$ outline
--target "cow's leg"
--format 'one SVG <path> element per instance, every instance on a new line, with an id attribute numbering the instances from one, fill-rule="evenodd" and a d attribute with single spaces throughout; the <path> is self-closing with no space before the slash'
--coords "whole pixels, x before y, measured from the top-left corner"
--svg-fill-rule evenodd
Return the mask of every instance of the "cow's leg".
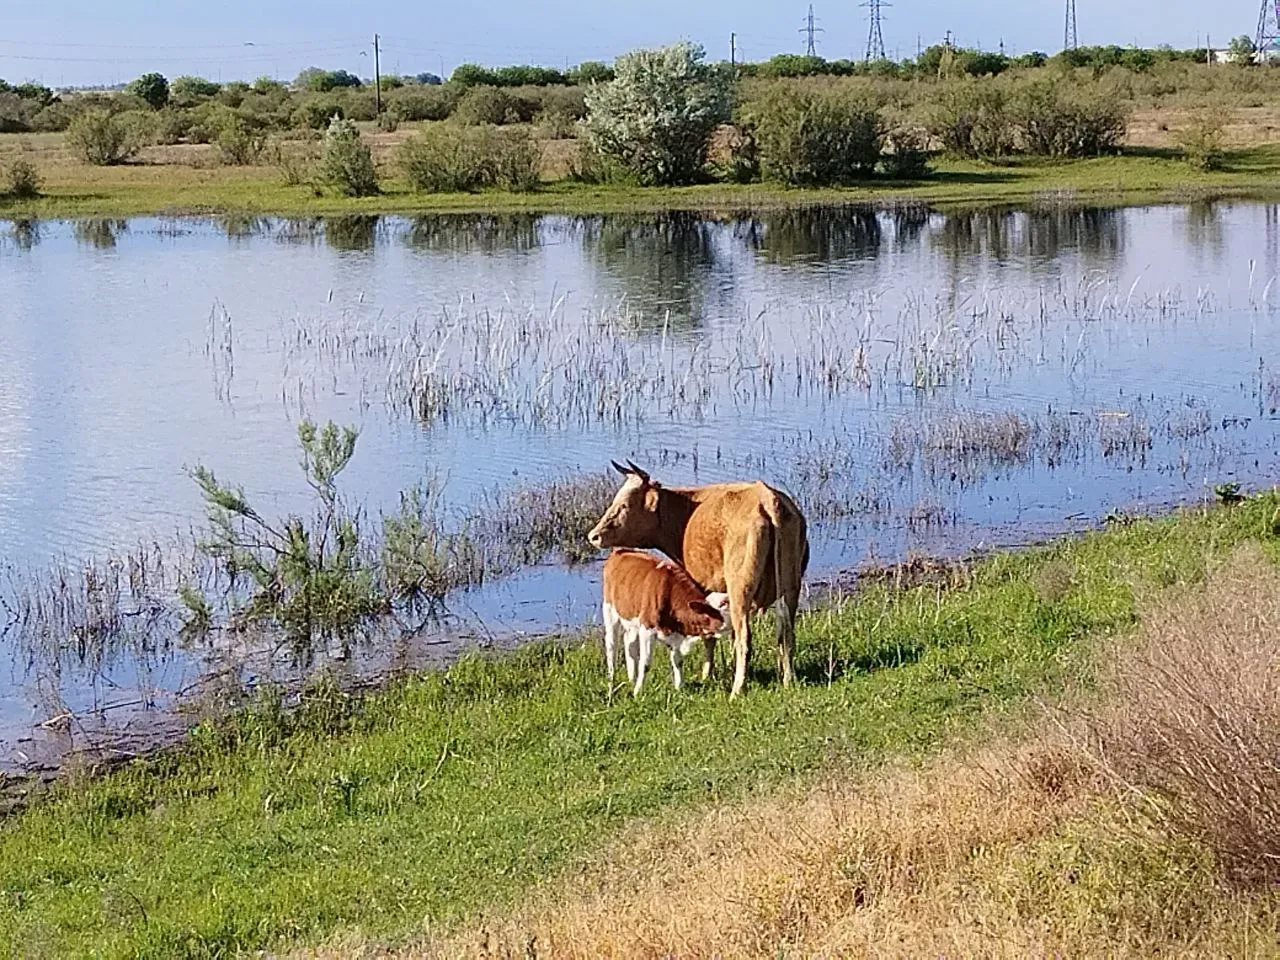
<path id="1" fill-rule="evenodd" d="M 742 693 L 746 682 L 747 668 L 751 652 L 750 613 L 752 609 L 753 592 L 749 589 L 735 590 L 731 588 L 729 592 L 730 596 L 730 615 L 733 631 L 735 665 L 733 685 L 731 689 L 731 696 L 736 697 Z"/>
<path id="2" fill-rule="evenodd" d="M 801 578 L 800 574 L 801 558 L 797 556 L 790 556 L 788 565 L 781 573 L 784 582 L 779 585 L 780 601 L 776 606 L 779 668 L 783 685 L 790 685 L 794 679 L 793 658 L 795 639 L 795 631 L 801 588 Z"/>
<path id="3" fill-rule="evenodd" d="M 759 524 L 750 530 L 727 554 L 740 558 L 736 568 L 725 570 L 730 619 L 734 640 L 735 670 L 731 696 L 739 696 L 745 687 L 751 650 L 750 618 L 756 606 L 756 599 L 767 564 L 773 562 L 771 532 L 767 519 L 762 516 Z"/>
<path id="4" fill-rule="evenodd" d="M 716 637 L 708 637 L 705 642 L 705 658 L 701 675 L 704 682 L 710 680 L 714 673 L 715 663 Z"/>

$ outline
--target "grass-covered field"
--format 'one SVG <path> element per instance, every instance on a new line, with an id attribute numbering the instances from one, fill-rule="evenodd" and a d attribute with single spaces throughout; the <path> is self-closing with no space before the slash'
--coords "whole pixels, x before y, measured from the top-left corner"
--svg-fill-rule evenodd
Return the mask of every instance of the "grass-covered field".
<path id="1" fill-rule="evenodd" d="M 956 206 L 1067 201 L 1103 205 L 1171 202 L 1232 197 L 1266 198 L 1280 195 L 1280 143 L 1229 150 L 1223 170 L 1207 172 L 1194 169 L 1166 147 L 1132 147 L 1122 156 L 1064 162 L 1019 158 L 1001 164 L 940 157 L 930 178 L 909 182 L 875 180 L 859 187 L 801 190 L 766 184 L 644 188 L 621 185 L 589 185 L 554 178 L 570 141 L 546 141 L 543 146 L 548 180 L 536 193 L 489 191 L 471 194 L 415 193 L 403 182 L 390 158 L 399 135 L 368 134 L 383 172 L 381 196 L 346 199 L 327 189 L 319 197 L 309 185 L 287 186 L 274 166 L 219 166 L 207 147 L 149 148 L 137 162 L 99 168 L 70 159 L 58 134 L 0 136 L 0 163 L 19 154 L 32 160 L 43 176 L 42 196 L 32 200 L 0 200 L 0 217 L 118 217 L 155 214 L 240 213 L 294 215 L 361 213 L 486 212 L 612 213 L 684 209 L 740 211 L 807 205 L 906 200 Z"/>
<path id="2" fill-rule="evenodd" d="M 804 615 L 798 635 L 799 687 L 785 691 L 773 684 L 770 644 L 761 643 L 750 696 L 731 703 L 722 684 L 675 694 L 660 669 L 641 700 L 607 699 L 596 638 L 541 645 L 510 657 L 463 662 L 445 673 L 412 679 L 358 703 L 318 689 L 295 715 L 267 706 L 233 720 L 196 729 L 186 750 L 99 778 L 70 784 L 0 825 L 0 954 L 20 955 L 32 943 L 53 955 L 222 956 L 245 950 L 315 944 L 351 929 L 391 943 L 502 905 L 602 849 L 629 823 L 666 821 L 684 810 L 714 806 L 836 770 L 874 767 L 891 758 L 920 756 L 1027 700 L 1088 677 L 1099 640 L 1128 632 L 1137 619 L 1137 596 L 1201 578 L 1210 562 L 1253 540 L 1271 562 L 1280 557 L 1280 498 L 1273 493 L 1228 510 L 1202 510 L 1111 529 L 1034 551 L 994 556 L 944 584 L 872 587 L 853 599 Z"/>

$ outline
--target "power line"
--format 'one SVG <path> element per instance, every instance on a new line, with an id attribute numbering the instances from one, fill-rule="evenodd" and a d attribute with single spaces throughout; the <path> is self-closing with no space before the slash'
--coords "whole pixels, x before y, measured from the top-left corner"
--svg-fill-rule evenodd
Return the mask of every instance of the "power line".
<path id="1" fill-rule="evenodd" d="M 886 59 L 886 54 L 882 31 L 882 6 L 891 6 L 882 0 L 867 0 L 861 5 L 869 9 L 869 31 L 865 57 L 866 61 Z"/>
<path id="2" fill-rule="evenodd" d="M 826 32 L 822 28 L 816 26 L 816 19 L 814 13 L 814 8 L 811 3 L 808 8 L 808 12 L 805 26 L 801 28 L 798 32 L 807 36 L 807 40 L 806 55 L 812 57 L 817 56 L 816 47 L 816 33 Z"/>

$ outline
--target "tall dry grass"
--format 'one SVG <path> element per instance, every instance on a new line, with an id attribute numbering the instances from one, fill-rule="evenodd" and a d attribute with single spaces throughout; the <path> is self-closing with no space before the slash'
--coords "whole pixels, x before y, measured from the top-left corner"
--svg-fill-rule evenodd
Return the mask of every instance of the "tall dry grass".
<path id="1" fill-rule="evenodd" d="M 1111 708 L 1097 728 L 1099 758 L 1120 784 L 1151 799 L 1156 818 L 1175 832 L 1205 843 L 1229 878 L 1246 883 L 1280 883 L 1280 578 L 1257 549 L 1237 555 L 1215 578 L 1213 589 L 1196 593 L 1171 610 L 1153 606 L 1144 631 L 1149 642 L 1116 663 L 1110 680 Z"/>
<path id="2" fill-rule="evenodd" d="M 500 958 L 819 957 L 1274 957 L 1280 923 L 1280 902 L 1269 889 L 1276 843 L 1280 703 L 1275 682 L 1280 643 L 1280 577 L 1259 553 L 1241 555 L 1177 603 L 1151 606 L 1139 634 L 1113 646 L 1102 708 L 1065 712 L 1049 730 L 1020 744 L 1006 742 L 870 776 L 836 775 L 824 782 L 668 823 L 640 825 L 598 860 L 537 890 L 526 902 L 392 952 L 353 935 L 335 942 L 319 955 Z"/>

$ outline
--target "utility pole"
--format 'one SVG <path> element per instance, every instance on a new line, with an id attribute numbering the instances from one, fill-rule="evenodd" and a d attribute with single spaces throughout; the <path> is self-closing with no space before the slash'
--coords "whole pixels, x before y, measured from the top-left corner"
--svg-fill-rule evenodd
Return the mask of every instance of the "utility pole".
<path id="1" fill-rule="evenodd" d="M 375 59 L 375 106 L 376 114 L 380 116 L 382 112 L 382 104 L 380 74 L 380 53 L 379 36 L 375 32 L 373 44 Z"/>
<path id="2" fill-rule="evenodd" d="M 806 25 L 799 30 L 800 33 L 807 35 L 807 40 L 806 55 L 812 57 L 817 56 L 816 49 L 816 34 L 824 32 L 823 28 L 817 27 L 815 18 L 813 5 L 811 3 L 808 8 L 808 14 L 806 20 Z"/>
<path id="3" fill-rule="evenodd" d="M 730 40 L 731 58 L 731 67 L 736 69 L 736 33 L 731 32 Z"/>
<path id="4" fill-rule="evenodd" d="M 1066 0 L 1066 10 L 1064 30 L 1064 49 L 1078 49 L 1078 36 L 1076 10 L 1076 0 Z"/>

